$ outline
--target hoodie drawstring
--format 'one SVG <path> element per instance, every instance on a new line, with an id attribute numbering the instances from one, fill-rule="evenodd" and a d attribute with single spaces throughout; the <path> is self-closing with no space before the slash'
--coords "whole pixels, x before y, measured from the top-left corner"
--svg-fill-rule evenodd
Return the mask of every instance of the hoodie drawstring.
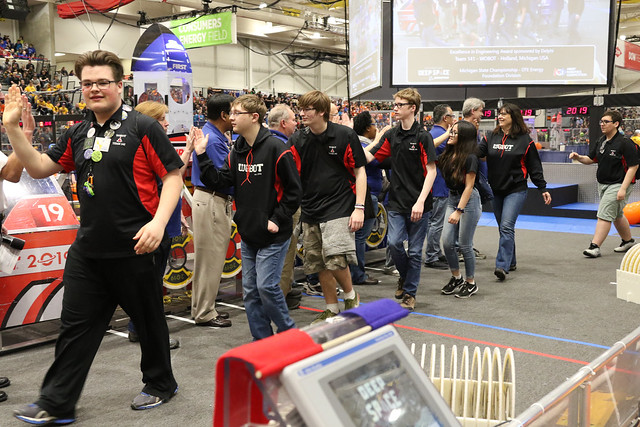
<path id="1" fill-rule="evenodd" d="M 251 185 L 250 176 L 250 170 L 252 165 L 253 159 L 252 148 L 247 155 L 245 161 L 246 159 L 246 179 L 240 185 L 244 185 L 245 182 L 249 182 Z M 251 156 L 251 158 L 249 161 L 249 156 Z"/>

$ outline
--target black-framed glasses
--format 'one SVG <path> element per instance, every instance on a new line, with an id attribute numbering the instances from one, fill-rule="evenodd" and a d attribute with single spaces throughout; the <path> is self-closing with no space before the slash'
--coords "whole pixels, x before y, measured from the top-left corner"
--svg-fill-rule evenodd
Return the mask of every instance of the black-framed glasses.
<path id="1" fill-rule="evenodd" d="M 503 112 L 498 112 L 498 116 L 506 116 L 510 115 L 510 113 L 502 111 Z"/>
<path id="2" fill-rule="evenodd" d="M 301 112 L 307 113 L 311 111 L 315 111 L 316 109 L 312 107 L 310 108 L 303 108 L 302 107 Z"/>
<path id="3" fill-rule="evenodd" d="M 108 89 L 111 83 L 115 83 L 117 82 L 113 80 L 109 80 L 103 79 L 105 80 L 91 81 L 82 81 L 81 84 L 83 90 L 91 90 L 93 87 L 95 84 L 98 89 L 103 90 Z"/>
<path id="4" fill-rule="evenodd" d="M 606 124 L 613 123 L 613 121 L 611 120 L 607 120 L 601 119 L 599 122 L 599 124 Z"/>
<path id="5" fill-rule="evenodd" d="M 231 111 L 229 114 L 229 116 L 236 116 L 246 114 L 254 114 L 253 112 L 249 112 L 235 111 Z"/>
<path id="6" fill-rule="evenodd" d="M 399 108 L 403 107 L 404 106 L 410 105 L 412 104 L 407 102 L 403 103 L 397 102 L 399 103 L 393 103 L 394 107 Z"/>

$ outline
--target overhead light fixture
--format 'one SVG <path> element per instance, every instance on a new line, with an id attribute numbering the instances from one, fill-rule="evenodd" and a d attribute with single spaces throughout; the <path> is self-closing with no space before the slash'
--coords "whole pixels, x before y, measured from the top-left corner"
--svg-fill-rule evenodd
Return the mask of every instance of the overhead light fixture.
<path id="1" fill-rule="evenodd" d="M 620 35 L 620 39 L 624 41 L 625 39 L 626 41 L 626 35 Z"/>
<path id="2" fill-rule="evenodd" d="M 266 8 L 267 6 L 268 5 L 264 2 L 262 2 L 261 4 L 260 2 L 259 8 L 262 9 Z"/>
<path id="3" fill-rule="evenodd" d="M 321 36 L 318 32 L 314 32 L 313 34 L 312 32 L 311 38 L 316 39 L 320 39 L 321 37 Z"/>
<path id="4" fill-rule="evenodd" d="M 65 53 L 56 52 L 54 55 L 56 57 L 66 56 L 65 55 Z"/>

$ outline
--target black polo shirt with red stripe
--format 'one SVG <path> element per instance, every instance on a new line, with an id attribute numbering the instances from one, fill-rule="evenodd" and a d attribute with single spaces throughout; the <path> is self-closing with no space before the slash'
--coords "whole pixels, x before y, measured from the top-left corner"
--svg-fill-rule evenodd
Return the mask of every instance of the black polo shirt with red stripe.
<path id="1" fill-rule="evenodd" d="M 366 158 L 358 137 L 355 131 L 345 126 L 328 122 L 326 131 L 317 136 L 308 128 L 300 130 L 293 134 L 289 140 L 291 150 L 299 170 L 303 192 L 301 207 L 301 221 L 308 223 L 315 224 L 339 218 L 349 217 L 353 213 L 355 202 L 355 173 L 353 169 L 367 165 Z"/>
<path id="2" fill-rule="evenodd" d="M 77 171 L 77 190 L 80 203 L 80 226 L 75 243 L 87 257 L 115 257 L 135 256 L 133 238 L 140 228 L 153 219 L 159 203 L 157 177 L 162 178 L 170 171 L 180 168 L 183 164 L 160 124 L 156 120 L 135 111 L 123 111 L 122 107 L 103 125 L 98 124 L 93 113 L 89 112 L 84 120 L 65 131 L 54 146 L 45 153 L 67 172 Z M 98 161 L 85 158 L 87 138 L 104 137 L 109 130 L 113 130 L 108 149 L 102 151 L 102 158 Z M 82 187 L 92 172 L 94 196 L 90 196 Z"/>
<path id="3" fill-rule="evenodd" d="M 602 184 L 615 184 L 622 183 L 629 167 L 635 166 L 639 164 L 638 154 L 638 150 L 633 142 L 618 132 L 614 136 L 611 140 L 607 140 L 604 136 L 599 139 L 590 147 L 589 156 L 593 161 L 598 163 L 597 174 L 596 173 L 597 181 Z"/>
<path id="4" fill-rule="evenodd" d="M 432 136 L 419 125 L 418 121 L 414 121 L 410 129 L 404 130 L 400 124 L 386 132 L 377 144 L 372 148 L 371 153 L 380 162 L 391 156 L 392 167 L 391 182 L 389 200 L 389 210 L 401 213 L 410 213 L 422 190 L 427 172 L 427 162 L 435 162 L 436 154 Z M 432 206 L 432 193 L 430 192 L 424 204 L 424 212 L 430 211 Z"/>

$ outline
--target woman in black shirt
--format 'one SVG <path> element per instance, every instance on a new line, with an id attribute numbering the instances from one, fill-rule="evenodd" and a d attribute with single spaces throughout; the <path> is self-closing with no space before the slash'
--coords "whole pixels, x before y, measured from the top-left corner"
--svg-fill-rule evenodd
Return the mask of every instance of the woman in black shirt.
<path id="1" fill-rule="evenodd" d="M 447 220 L 444 224 L 442 235 L 444 252 L 452 274 L 450 281 L 442 289 L 442 293 L 446 295 L 454 294 L 459 298 L 467 298 L 476 293 L 478 288 L 474 278 L 475 270 L 475 255 L 473 249 L 473 238 L 482 210 L 479 192 L 475 187 L 477 180 L 478 165 L 479 161 L 475 153 L 477 142 L 477 130 L 473 124 L 465 121 L 458 121 L 453 127 L 445 150 L 438 160 L 438 165 L 442 173 L 449 191 L 448 201 L 445 216 Z M 460 271 L 458 257 L 455 246 L 457 236 L 460 250 L 464 258 L 465 266 L 465 279 L 463 280 Z"/>

